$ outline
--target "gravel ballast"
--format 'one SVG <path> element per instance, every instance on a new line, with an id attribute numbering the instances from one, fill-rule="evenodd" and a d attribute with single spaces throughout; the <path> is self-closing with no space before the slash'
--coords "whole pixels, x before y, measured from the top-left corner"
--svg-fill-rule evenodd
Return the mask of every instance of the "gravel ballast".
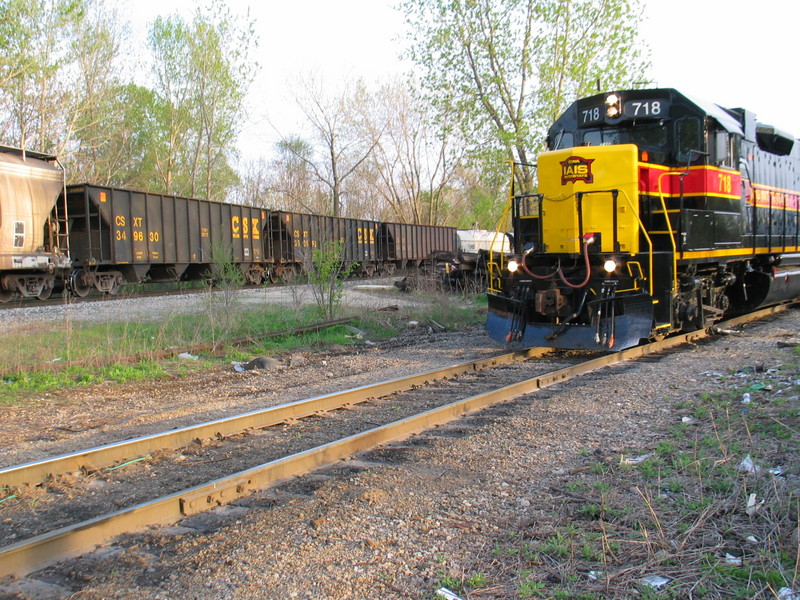
<path id="1" fill-rule="evenodd" d="M 580 482 L 595 461 L 614 461 L 633 451 L 655 447 L 668 429 L 688 417 L 682 407 L 688 400 L 734 385 L 734 373 L 769 369 L 793 361 L 792 349 L 780 347 L 797 338 L 798 313 L 790 312 L 655 360 L 614 367 L 477 414 L 456 423 L 365 454 L 171 526 L 129 535 L 95 552 L 17 580 L 0 582 L 0 598 L 322 599 L 433 598 L 436 589 L 449 582 L 477 582 L 461 591 L 461 598 L 519 598 L 520 556 L 499 552 L 514 535 L 540 536 L 556 527 L 557 510 L 568 500 L 570 483 Z M 284 402 L 298 395 L 351 386 L 367 377 L 375 380 L 499 351 L 483 331 L 432 334 L 426 330 L 411 345 L 327 356 L 305 355 L 301 365 L 271 374 L 204 374 L 205 380 L 70 392 L 29 410 L 21 406 L 5 412 L 5 441 L 19 440 L 3 459 L 12 463 L 101 439 L 104 427 L 117 436 L 120 432 L 177 425 L 201 414 L 187 407 L 202 404 L 208 417 L 263 405 L 265 397 Z M 79 426 L 81 421 L 101 423 L 94 431 L 82 431 L 64 442 L 48 438 L 41 428 L 41 407 L 58 408 L 57 419 Z M 617 590 L 596 597 L 640 597 L 637 590 Z M 797 484 L 797 465 L 785 465 L 787 482 Z"/>

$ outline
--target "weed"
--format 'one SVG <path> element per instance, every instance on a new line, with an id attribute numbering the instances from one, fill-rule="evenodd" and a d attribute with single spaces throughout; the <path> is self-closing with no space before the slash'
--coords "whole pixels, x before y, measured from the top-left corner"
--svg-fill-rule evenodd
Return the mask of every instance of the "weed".
<path id="1" fill-rule="evenodd" d="M 484 573 L 477 573 L 470 576 L 464 583 L 465 586 L 471 588 L 481 588 L 486 586 L 489 582 L 489 580 Z"/>
<path id="2" fill-rule="evenodd" d="M 585 518 L 590 519 L 597 519 L 601 517 L 603 511 L 600 505 L 592 503 L 593 504 L 586 504 L 579 508 L 578 513 Z"/>
<path id="3" fill-rule="evenodd" d="M 462 592 L 462 582 L 460 579 L 453 576 L 451 574 L 440 571 L 438 574 L 439 580 L 438 587 L 444 587 L 454 592 Z"/>
<path id="4" fill-rule="evenodd" d="M 569 538 L 560 531 L 551 536 L 540 545 L 539 550 L 544 554 L 548 554 L 560 558 L 568 558 L 571 554 L 571 546 Z"/>
<path id="5" fill-rule="evenodd" d="M 520 583 L 517 588 L 518 593 L 520 598 L 532 598 L 541 596 L 543 591 L 545 588 L 545 583 L 541 582 L 528 580 Z"/>

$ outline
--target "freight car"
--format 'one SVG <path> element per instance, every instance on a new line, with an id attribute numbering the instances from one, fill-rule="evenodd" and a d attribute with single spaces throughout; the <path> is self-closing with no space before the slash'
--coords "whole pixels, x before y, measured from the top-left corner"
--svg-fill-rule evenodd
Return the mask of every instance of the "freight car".
<path id="1" fill-rule="evenodd" d="M 64 173 L 53 156 L 0 147 L 0 302 L 8 302 L 13 296 L 47 298 L 53 290 L 63 288 L 80 297 L 93 290 L 114 295 L 124 283 L 190 281 L 213 279 L 221 262 L 235 262 L 249 284 L 260 284 L 266 280 L 287 279 L 310 268 L 313 251 L 332 241 L 340 244 L 343 262 L 360 274 L 391 273 L 397 268 L 415 268 L 433 252 L 455 248 L 455 228 L 391 223 L 266 210 L 260 208 L 87 184 L 64 186 Z"/>
<path id="2" fill-rule="evenodd" d="M 252 207 L 84 184 L 68 186 L 66 190 L 72 270 L 68 280 L 68 287 L 76 296 L 84 296 L 93 290 L 114 294 L 123 283 L 193 281 L 213 277 L 217 266 L 223 259 L 237 264 L 248 283 L 259 284 L 264 280 L 265 268 L 261 235 L 266 211 Z"/>
<path id="3" fill-rule="evenodd" d="M 456 243 L 456 230 L 449 227 L 403 224 L 275 211 L 269 213 L 265 235 L 266 244 L 265 251 L 267 266 L 273 279 L 290 277 L 296 273 L 307 270 L 315 249 L 321 249 L 326 242 L 338 241 L 342 251 L 342 260 L 345 265 L 354 267 L 358 275 L 371 276 L 376 273 L 390 275 L 397 269 L 416 269 L 434 252 L 453 248 Z"/>
<path id="4" fill-rule="evenodd" d="M 9 148 L 0 148 L 0 257 L 0 302 L 7 302 L 16 294 L 46 299 L 53 291 L 59 274 L 70 267 L 68 239 L 66 235 L 66 213 L 63 201 L 64 173 L 53 156 Z"/>
<path id="5" fill-rule="evenodd" d="M 533 180 L 532 165 L 514 165 L 507 212 L 514 235 L 513 256 L 508 260 L 500 254 L 492 259 L 487 328 L 494 339 L 560 348 L 618 350 L 681 330 L 705 328 L 726 315 L 793 298 L 800 292 L 800 147 L 792 136 L 759 122 L 749 110 L 725 108 L 691 98 L 672 88 L 608 92 L 577 100 L 549 128 L 547 150 L 537 159 L 538 190 L 525 183 Z"/>

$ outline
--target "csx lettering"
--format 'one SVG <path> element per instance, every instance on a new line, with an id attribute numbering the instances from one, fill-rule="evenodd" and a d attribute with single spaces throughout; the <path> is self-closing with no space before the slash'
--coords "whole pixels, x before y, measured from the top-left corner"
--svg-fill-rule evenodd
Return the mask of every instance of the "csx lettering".
<path id="1" fill-rule="evenodd" d="M 115 224 L 120 227 L 122 227 L 126 226 L 126 221 L 125 217 L 121 215 L 117 215 L 115 218 Z"/>
<path id="2" fill-rule="evenodd" d="M 375 243 L 374 234 L 374 230 L 365 228 L 357 228 L 357 242 L 360 244 L 364 243 L 373 244 Z"/>
<path id="3" fill-rule="evenodd" d="M 142 227 L 143 223 L 143 218 L 141 217 L 133 217 L 133 227 Z"/>

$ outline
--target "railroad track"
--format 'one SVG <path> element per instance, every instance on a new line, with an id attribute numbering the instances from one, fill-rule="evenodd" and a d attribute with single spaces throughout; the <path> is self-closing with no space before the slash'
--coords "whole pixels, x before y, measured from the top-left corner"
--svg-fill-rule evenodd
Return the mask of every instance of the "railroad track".
<path id="1" fill-rule="evenodd" d="M 176 522 L 183 517 L 219 506 L 266 488 L 279 481 L 339 461 L 361 451 L 398 440 L 458 418 L 473 411 L 537 391 L 597 369 L 654 354 L 708 336 L 702 331 L 570 364 L 530 377 L 532 368 L 519 362 L 550 353 L 544 349 L 532 349 L 467 363 L 194 426 L 0 470 L 0 485 L 12 490 L 24 484 L 35 485 L 44 481 L 59 482 L 62 473 L 95 472 L 141 463 L 167 475 L 158 485 L 165 494 L 154 499 L 136 498 L 120 509 L 109 512 L 98 511 L 79 522 L 70 522 L 53 529 L 77 504 L 91 512 L 90 499 L 82 496 L 80 502 L 56 503 L 46 529 L 10 544 L 8 533 L 1 543 L 8 544 L 0 549 L 0 575 L 24 575 L 63 559 L 84 553 L 121 534 L 149 526 Z M 230 464 L 226 474 L 209 481 L 189 481 L 183 474 L 187 464 L 204 462 L 216 465 Z M 407 412 L 398 419 L 377 419 L 367 408 L 384 402 Z M 508 376 L 501 386 L 487 374 L 516 370 L 516 380 L 508 385 Z M 774 313 L 779 307 L 723 323 L 728 327 Z M 195 460 L 174 451 L 189 444 L 198 449 Z M 329 419 L 333 425 L 326 429 L 328 438 L 320 440 L 313 432 Z M 314 443 L 298 449 L 294 441 L 307 435 Z M 248 450 L 240 449 L 263 437 L 267 443 Z M 252 463 L 244 468 L 238 468 L 240 454 Z M 477 393 L 464 398 L 460 391 L 467 387 Z M 269 460 L 252 462 L 253 457 L 270 454 Z M 128 486 L 137 487 L 139 479 L 131 475 Z M 11 513 L 7 507 L 0 512 L 0 519 Z"/>
<path id="2" fill-rule="evenodd" d="M 33 308 L 41 308 L 57 306 L 104 302 L 118 300 L 141 299 L 177 296 L 189 296 L 209 293 L 209 287 L 190 287 L 174 289 L 148 290 L 135 291 L 135 284 L 126 284 L 117 294 L 103 294 L 94 292 L 84 297 L 59 294 L 45 300 L 40 300 L 36 298 L 17 298 L 5 303 L 0 303 L 0 311 L 7 310 Z M 280 281 L 273 283 L 267 283 L 260 285 L 243 285 L 238 290 L 243 292 L 259 290 L 279 289 L 295 285 L 304 285 L 308 283 L 302 281 L 298 283 Z M 398 271 L 393 276 L 379 275 L 349 278 L 344 281 L 356 283 L 360 282 L 383 281 L 388 279 L 397 280 L 409 274 L 409 271 Z M 210 291 L 222 291 L 221 288 L 213 287 Z"/>

